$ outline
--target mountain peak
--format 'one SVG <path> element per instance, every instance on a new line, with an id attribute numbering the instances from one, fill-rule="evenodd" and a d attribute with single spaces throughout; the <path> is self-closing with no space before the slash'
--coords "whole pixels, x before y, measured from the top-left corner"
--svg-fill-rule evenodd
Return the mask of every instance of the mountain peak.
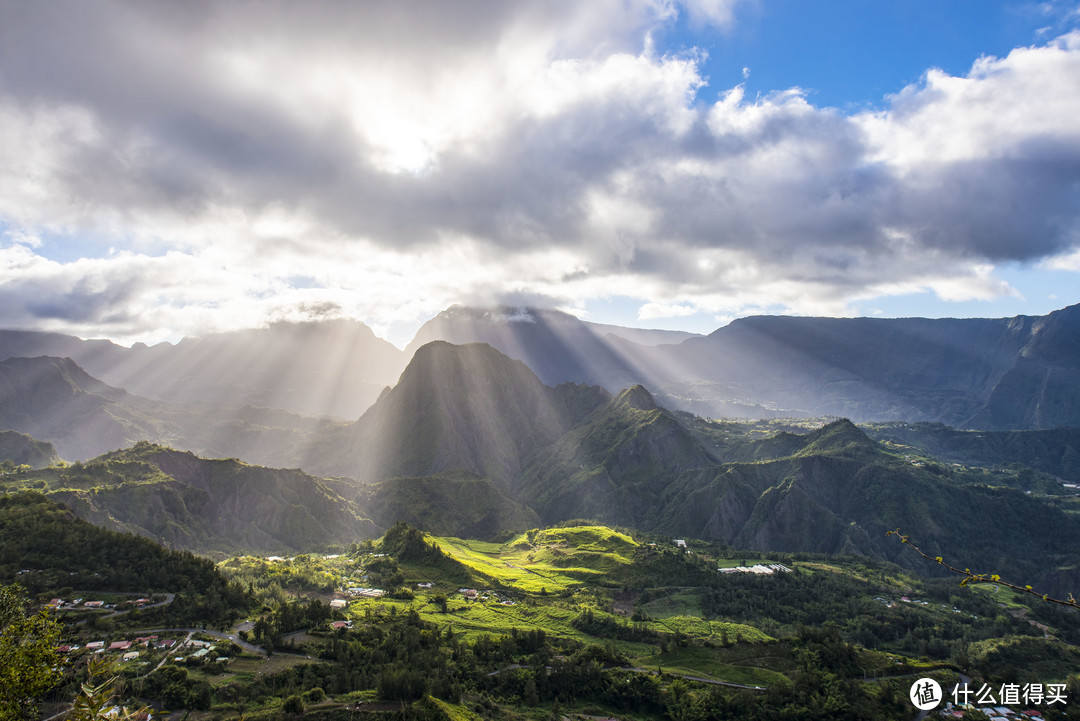
<path id="1" fill-rule="evenodd" d="M 613 407 L 620 408 L 627 408 L 640 411 L 648 411 L 657 410 L 659 407 L 651 393 L 642 385 L 638 384 L 624 390 L 612 401 Z"/>
<path id="2" fill-rule="evenodd" d="M 815 455 L 835 453 L 841 451 L 847 453 L 854 452 L 877 451 L 876 443 L 846 417 L 827 424 L 805 436 L 806 442 L 803 448 L 797 455 Z"/>

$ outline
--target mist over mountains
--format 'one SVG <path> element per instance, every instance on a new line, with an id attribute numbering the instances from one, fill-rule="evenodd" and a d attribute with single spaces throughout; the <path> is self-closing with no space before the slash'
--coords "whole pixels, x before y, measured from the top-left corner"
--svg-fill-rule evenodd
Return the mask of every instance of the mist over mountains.
<path id="1" fill-rule="evenodd" d="M 766 318 L 731 325 L 707 337 L 646 346 L 551 313 L 487 314 L 456 309 L 438 322 L 457 341 L 471 334 L 518 350 L 520 360 L 486 342 L 433 341 L 418 347 L 395 383 L 355 420 L 313 418 L 286 410 L 234 404 L 253 388 L 239 368 L 230 369 L 237 388 L 223 384 L 219 403 L 144 397 L 100 381 L 69 357 L 11 357 L 0 361 L 0 426 L 19 432 L 4 437 L 23 453 L 36 441 L 39 467 L 57 455 L 81 465 L 16 473 L 14 487 L 42 490 L 98 523 L 204 552 L 325 547 L 376 535 L 399 519 L 446 534 L 481 536 L 583 518 L 659 533 L 709 539 L 738 548 L 870 555 L 905 562 L 883 533 L 899 526 L 920 538 L 926 549 L 963 550 L 970 562 L 1017 570 L 1035 557 L 1061 566 L 1080 540 L 1080 524 L 1060 503 L 1064 481 L 1080 481 L 1080 429 L 1034 427 L 1075 413 L 1076 308 L 1042 318 L 1001 321 L 856 321 Z M 638 382 L 613 393 L 598 380 L 648 371 L 657 383 L 676 378 L 677 367 L 727 380 L 702 387 L 757 392 L 760 405 L 795 398 L 901 421 L 858 428 L 847 418 L 794 434 L 776 426 L 716 422 L 672 407 Z M 259 358 L 260 383 L 276 364 L 291 379 L 302 369 L 322 373 L 375 336 L 338 325 L 275 328 L 212 340 L 221 353 L 261 338 L 281 356 Z M 82 352 L 93 361 L 152 351 L 25 333 L 13 336 L 26 351 L 34 340 Z M 975 433 L 939 424 L 906 422 L 903 412 L 928 414 L 938 398 L 935 418 L 993 418 L 995 426 L 1021 425 L 1026 429 Z M 325 365 L 299 341 L 311 340 L 325 351 L 342 330 L 349 350 Z M 157 349 L 163 368 L 197 368 L 191 347 L 170 360 L 168 346 Z M 584 347 L 605 353 L 606 364 L 592 366 L 581 352 L 566 361 L 553 350 Z M 185 382 L 208 390 L 210 377 L 194 374 L 167 383 L 171 395 Z M 584 374 L 552 385 L 530 367 L 530 361 L 550 376 Z M 994 539 L 981 538 L 988 521 L 1001 531 Z M 393 358 L 375 339 L 376 359 Z M 956 459 L 955 466 L 911 457 Z M 1023 392 L 1036 379 L 1041 393 Z"/>
<path id="2" fill-rule="evenodd" d="M 646 386 L 665 407 L 711 417 L 787 417 L 846 416 L 854 421 L 897 420 L 942 422 L 955 427 L 1004 430 L 1080 425 L 1080 306 L 1071 306 L 1044 316 L 995 319 L 853 319 L 762 316 L 739 319 L 705 337 L 685 333 L 629 329 L 590 323 L 558 311 L 511 307 L 480 309 L 453 306 L 426 323 L 403 352 L 380 339 L 362 322 L 337 320 L 318 323 L 278 323 L 264 329 L 235 331 L 151 346 L 122 347 L 107 341 L 85 341 L 65 335 L 0 330 L 0 358 L 47 356 L 71 358 L 91 376 L 132 394 L 159 401 L 276 408 L 303 415 L 355 420 L 396 380 L 419 348 L 436 339 L 456 344 L 485 343 L 522 362 L 547 386 L 566 382 L 599 385 L 613 394 L 637 384 Z"/>
<path id="3" fill-rule="evenodd" d="M 0 422 L 5 460 L 42 468 L 61 458 L 81 464 L 4 476 L 13 488 L 42 490 L 96 523 L 204 552 L 327 547 L 377 535 L 399 519 L 441 533 L 483 537 L 581 518 L 752 549 L 864 554 L 905 562 L 883 533 L 899 526 L 920 538 L 927 549 L 963 550 L 970 562 L 1020 570 L 1032 557 L 1063 566 L 1080 540 L 1080 522 L 1061 505 L 1064 481 L 1080 481 L 1080 306 L 1041 317 L 985 320 L 752 318 L 733 323 L 704 338 L 635 331 L 624 335 L 553 311 L 452 308 L 421 330 L 415 347 L 400 352 L 357 323 L 280 325 L 150 348 L 23 332 L 0 332 Z M 714 422 L 702 408 L 759 416 L 842 415 L 843 419 L 788 432 L 784 425 Z M 401 374 L 353 417 L 345 415 L 398 366 Z M 93 375 L 82 362 L 129 383 L 120 388 Z M 1001 535 L 979 541 L 988 522 Z"/>

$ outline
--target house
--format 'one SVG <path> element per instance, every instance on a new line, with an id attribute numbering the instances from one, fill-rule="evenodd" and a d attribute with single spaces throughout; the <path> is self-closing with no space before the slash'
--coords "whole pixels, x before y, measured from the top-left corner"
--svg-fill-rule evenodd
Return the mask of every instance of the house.
<path id="1" fill-rule="evenodd" d="M 86 648 L 89 650 L 104 649 L 105 641 L 94 641 L 86 644 Z"/>
<path id="2" fill-rule="evenodd" d="M 176 641 L 172 639 L 163 639 L 156 644 L 159 649 L 166 649 L 170 648 L 175 645 Z"/>
<path id="3" fill-rule="evenodd" d="M 54 598 L 49 601 L 49 602 L 45 604 L 47 608 L 59 608 L 62 603 L 63 603 L 62 599 Z"/>
<path id="4" fill-rule="evenodd" d="M 431 589 L 434 585 L 434 583 L 430 582 L 420 582 L 416 585 L 420 588 Z"/>
<path id="5" fill-rule="evenodd" d="M 84 603 L 84 607 L 89 608 L 100 608 L 105 605 L 103 601 L 88 601 Z"/>
<path id="6" fill-rule="evenodd" d="M 130 651 L 132 652 L 125 653 L 122 658 L 123 661 L 130 661 L 134 660 L 138 658 L 141 652 L 135 651 Z"/>
<path id="7" fill-rule="evenodd" d="M 331 609 L 338 610 L 345 608 L 347 604 L 347 601 L 343 599 L 332 599 L 329 605 Z"/>
<path id="8" fill-rule="evenodd" d="M 110 644 L 108 650 L 113 651 L 115 650 L 126 651 L 130 649 L 133 642 L 125 640 L 126 641 L 115 641 Z"/>
<path id="9" fill-rule="evenodd" d="M 683 539 L 674 539 L 674 542 L 677 547 L 682 548 L 686 548 L 686 541 Z"/>
<path id="10" fill-rule="evenodd" d="M 351 627 L 351 622 L 345 621 L 335 621 L 330 624 L 332 629 L 337 630 Z"/>

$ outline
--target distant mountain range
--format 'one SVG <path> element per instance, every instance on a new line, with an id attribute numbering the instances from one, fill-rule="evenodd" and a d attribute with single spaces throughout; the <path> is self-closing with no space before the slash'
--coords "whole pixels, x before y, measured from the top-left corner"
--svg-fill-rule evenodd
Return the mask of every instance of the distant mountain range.
<path id="1" fill-rule="evenodd" d="M 359 322 L 279 323 L 264 329 L 215 334 L 170 344 L 124 346 L 48 333 L 0 330 L 0 359 L 45 356 L 70 358 L 95 379 L 144 399 L 174 403 L 275 408 L 301 415 L 356 420 L 399 376 L 419 348 L 436 339 L 454 344 L 485 343 L 522 362 L 548 387 L 566 382 L 601 386 L 613 395 L 640 383 L 666 407 L 710 417 L 752 418 L 842 416 L 858 422 L 895 420 L 941 422 L 959 428 L 999 430 L 1080 426 L 1080 306 L 1071 306 L 1044 316 L 997 319 L 850 319 L 759 316 L 739 319 L 707 336 L 593 324 L 559 311 L 505 307 L 483 309 L 454 306 L 425 324 L 404 352 L 397 349 Z"/>
<path id="2" fill-rule="evenodd" d="M 484 342 L 525 363 L 549 386 L 566 381 L 601 385 L 613 393 L 639 383 L 650 389 L 665 407 L 713 417 L 794 417 L 843 416 L 859 422 L 878 420 L 937 421 L 961 428 L 1012 429 L 1080 426 L 1080 308 L 1079 304 L 1043 316 L 1000 319 L 852 319 L 761 316 L 738 319 L 707 336 L 657 344 L 664 336 L 649 336 L 652 343 L 604 332 L 563 313 L 525 309 L 490 311 L 452 308 L 421 329 L 418 338 L 448 340 L 454 343 Z"/>
<path id="3" fill-rule="evenodd" d="M 333 320 L 316 323 L 277 323 L 263 329 L 243 330 L 182 339 L 178 344 L 135 345 L 129 348 L 102 340 L 87 341 L 59 334 L 24 331 L 0 331 L 0 358 L 47 356 L 70 358 L 90 374 L 108 384 L 144 398 L 189 404 L 198 403 L 279 408 L 298 414 L 356 419 L 377 397 L 385 386 L 393 384 L 408 360 L 402 352 L 389 343 L 376 337 L 369 327 L 357 321 Z"/>

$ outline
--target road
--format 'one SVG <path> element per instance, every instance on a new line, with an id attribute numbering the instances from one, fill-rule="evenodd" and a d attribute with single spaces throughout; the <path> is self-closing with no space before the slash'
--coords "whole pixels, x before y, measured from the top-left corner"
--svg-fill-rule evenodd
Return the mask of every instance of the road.
<path id="1" fill-rule="evenodd" d="M 139 607 L 139 610 L 146 610 L 160 607 L 173 603 L 176 593 L 165 593 L 166 599 L 163 601 L 153 604 Z M 106 619 L 127 614 L 136 609 L 128 609 L 121 611 L 115 611 L 107 615 L 99 617 Z M 141 594 L 128 594 L 137 596 Z"/>
<path id="2" fill-rule="evenodd" d="M 267 654 L 266 650 L 261 647 L 250 643 L 239 638 L 238 634 L 199 628 L 187 627 L 189 628 L 161 628 L 133 631 L 129 632 L 142 634 L 149 633 L 180 632 L 188 633 L 190 639 L 190 634 L 198 633 L 207 635 L 220 640 L 225 640 L 233 642 L 243 650 L 257 655 L 266 656 Z"/>

